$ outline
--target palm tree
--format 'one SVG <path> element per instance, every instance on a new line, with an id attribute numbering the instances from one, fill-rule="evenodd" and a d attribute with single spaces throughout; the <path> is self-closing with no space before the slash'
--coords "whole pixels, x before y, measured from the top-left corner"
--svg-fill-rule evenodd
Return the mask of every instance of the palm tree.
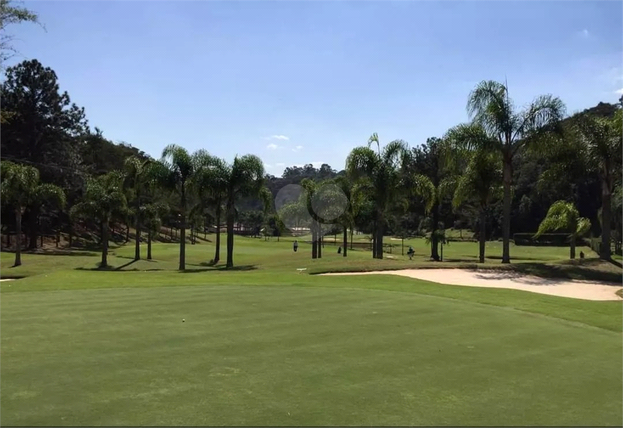
<path id="1" fill-rule="evenodd" d="M 180 237 L 179 270 L 185 270 L 186 219 L 189 209 L 188 205 L 189 199 L 188 187 L 195 173 L 195 164 L 192 157 L 184 147 L 173 144 L 168 146 L 163 150 L 161 164 L 165 166 L 166 172 L 159 168 L 161 173 L 159 175 L 161 183 L 175 191 L 180 198 Z"/>
<path id="2" fill-rule="evenodd" d="M 101 229 L 102 253 L 100 267 L 103 268 L 109 267 L 107 261 L 109 237 L 109 225 L 114 216 L 119 215 L 124 215 L 127 210 L 127 203 L 123 188 L 124 174 L 119 171 L 113 171 L 96 178 L 88 178 L 86 185 L 86 189 L 83 197 L 83 201 L 73 206 L 70 211 L 71 218 L 77 218 L 90 219 L 99 222 Z"/>
<path id="3" fill-rule="evenodd" d="M 491 152 L 484 149 L 489 145 L 493 145 L 495 141 L 488 141 L 490 137 L 481 126 L 472 124 L 463 124 L 449 130 L 445 137 L 453 155 L 449 160 L 453 162 L 462 159 L 467 159 L 467 165 L 463 173 L 456 180 L 453 193 L 453 205 L 455 209 L 474 198 L 479 210 L 479 263 L 485 263 L 486 223 L 487 211 L 493 199 L 500 194 L 502 179 L 502 165 L 499 152 Z M 466 140 L 478 141 L 472 145 L 480 148 L 469 151 L 462 149 Z"/>
<path id="4" fill-rule="evenodd" d="M 261 198 L 266 208 L 269 204 L 272 197 L 269 190 L 264 185 L 264 169 L 262 161 L 256 155 L 245 155 L 240 157 L 236 156 L 232 164 L 226 166 L 226 191 L 225 195 L 227 231 L 227 256 L 226 267 L 231 269 L 234 265 L 233 260 L 234 236 L 234 224 L 236 212 L 235 207 L 236 200 L 240 197 L 248 196 L 253 196 Z"/>
<path id="5" fill-rule="evenodd" d="M 62 208 L 65 204 L 66 200 L 64 191 L 60 188 L 53 185 L 39 182 L 40 178 L 38 169 L 34 167 L 18 164 L 7 161 L 3 161 L 0 168 L 2 176 L 1 195 L 2 202 L 12 206 L 15 211 L 16 229 L 17 236 L 15 258 L 14 266 L 21 266 L 21 242 L 22 216 L 25 209 L 34 202 L 39 203 L 55 201 Z"/>
<path id="6" fill-rule="evenodd" d="M 140 208 L 141 224 L 145 227 L 147 234 L 147 260 L 152 260 L 152 242 L 162 225 L 162 219 L 168 211 L 167 206 L 161 203 L 153 203 L 142 205 Z"/>
<path id="7" fill-rule="evenodd" d="M 612 197 L 615 186 L 620 177 L 621 171 L 622 143 L 623 136 L 621 130 L 623 126 L 623 110 L 618 109 L 613 119 L 601 118 L 590 115 L 581 115 L 574 126 L 580 147 L 579 157 L 587 161 L 590 167 L 598 169 L 602 184 L 602 228 L 600 258 L 610 261 L 611 255 L 611 246 Z"/>
<path id="8" fill-rule="evenodd" d="M 521 148 L 528 144 L 534 143 L 549 129 L 561 120 L 565 112 L 565 106 L 559 98 L 548 95 L 543 95 L 536 98 L 526 109 L 518 111 L 509 97 L 508 87 L 504 84 L 493 81 L 481 81 L 470 94 L 467 105 L 467 110 L 474 123 L 481 126 L 490 138 L 485 140 L 475 139 L 467 142 L 476 146 L 481 143 L 487 143 L 482 148 L 500 153 L 503 164 L 503 248 L 502 263 L 510 263 L 510 235 L 511 191 L 513 170 L 512 165 L 514 157 Z"/>
<path id="9" fill-rule="evenodd" d="M 551 205 L 544 220 L 540 224 L 537 233 L 533 236 L 538 237 L 544 233 L 549 231 L 553 231 L 562 229 L 570 232 L 570 259 L 575 259 L 575 255 L 576 239 L 584 235 L 590 230 L 591 222 L 586 218 L 580 217 L 578 210 L 572 203 L 564 201 L 557 201 Z"/>
<path id="10" fill-rule="evenodd" d="M 390 142 L 381 150 L 378 136 L 375 132 L 370 138 L 367 147 L 358 147 L 352 150 L 346 161 L 346 169 L 349 176 L 353 181 L 358 183 L 363 191 L 369 194 L 374 204 L 373 258 L 383 259 L 383 237 L 385 226 L 385 216 L 391 201 L 402 191 L 401 182 L 399 171 L 407 149 L 406 143 L 398 140 Z M 370 148 L 375 142 L 377 146 L 376 152 Z"/>
<path id="11" fill-rule="evenodd" d="M 141 218 L 140 214 L 141 208 L 141 202 L 147 187 L 150 183 L 150 169 L 152 162 L 150 159 L 142 159 L 136 156 L 131 156 L 125 160 L 125 169 L 126 175 L 125 180 L 125 184 L 128 188 L 134 201 L 134 208 L 133 212 L 135 221 L 135 260 L 140 260 L 140 245 L 141 223 Z"/>
<path id="12" fill-rule="evenodd" d="M 197 167 L 197 175 L 194 181 L 196 192 L 199 196 L 199 207 L 203 212 L 207 209 L 213 209 L 216 224 L 215 253 L 212 263 L 217 264 L 220 260 L 220 228 L 223 204 L 226 199 L 230 174 L 229 168 L 225 161 L 216 157 L 210 155 L 206 152 L 201 150 L 192 155 Z"/>

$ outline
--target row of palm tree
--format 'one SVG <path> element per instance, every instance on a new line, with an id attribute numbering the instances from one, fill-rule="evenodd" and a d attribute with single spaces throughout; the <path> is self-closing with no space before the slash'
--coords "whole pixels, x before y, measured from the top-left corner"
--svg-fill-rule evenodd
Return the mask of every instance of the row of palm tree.
<path id="1" fill-rule="evenodd" d="M 558 152 L 571 149 L 598 171 L 602 182 L 602 258 L 610 259 L 610 224 L 612 217 L 611 199 L 620 175 L 622 111 L 618 110 L 613 120 L 581 115 L 569 126 L 560 126 L 566 110 L 560 99 L 547 95 L 538 97 L 524 109 L 517 109 L 511 99 L 506 84 L 483 80 L 469 95 L 467 108 L 471 121 L 451 128 L 435 146 L 441 163 L 434 178 L 412 171 L 413 154 L 403 140 L 393 141 L 382 147 L 378 135 L 373 133 L 366 145 L 352 150 L 346 160 L 346 175 L 333 180 L 317 183 L 307 179 L 300 183 L 304 191 L 300 199 L 283 207 L 279 213 L 308 220 L 312 235 L 312 258 L 322 257 L 322 232 L 324 223 L 335 223 L 343 228 L 343 255 L 347 256 L 348 230 L 353 231 L 357 214 L 365 204 L 372 209 L 372 257 L 383 258 L 383 239 L 388 218 L 396 209 L 415 201 L 422 202 L 425 213 L 432 213 L 431 256 L 438 261 L 437 244 L 439 236 L 438 208 L 444 198 L 450 197 L 455 210 L 469 203 L 475 207 L 480 218 L 479 261 L 485 261 L 485 221 L 487 210 L 496 199 L 503 199 L 503 263 L 510 263 L 510 217 L 513 181 L 513 165 L 520 151 L 529 148 L 554 158 Z M 103 246 L 101 267 L 107 267 L 108 224 L 116 217 L 133 217 L 135 231 L 135 261 L 140 259 L 141 232 L 147 232 L 148 258 L 151 258 L 151 242 L 168 210 L 176 206 L 180 229 L 179 270 L 185 270 L 186 229 L 208 213 L 219 226 L 224 215 L 227 227 L 227 267 L 233 267 L 234 227 L 237 200 L 244 196 L 262 199 L 266 210 L 270 207 L 271 194 L 264 185 L 264 168 L 260 159 L 255 155 L 236 156 L 231 164 L 202 150 L 191 153 L 181 146 L 170 145 L 163 149 L 161 160 L 127 158 L 124 171 L 116 171 L 87 180 L 82 201 L 70 208 L 72 219 L 87 218 L 98 222 Z M 21 230 L 21 216 L 25 208 L 34 204 L 53 203 L 63 206 L 66 200 L 61 189 L 39 182 L 38 171 L 33 167 L 2 162 L 2 200 L 15 208 L 17 228 Z M 580 216 L 555 204 L 538 234 L 553 228 L 571 228 L 572 237 L 585 230 L 586 222 L 574 223 Z M 220 227 L 217 226 L 213 263 L 220 262 Z M 19 243 L 16 253 L 16 265 L 21 264 Z M 329 210 L 322 213 L 317 206 Z"/>

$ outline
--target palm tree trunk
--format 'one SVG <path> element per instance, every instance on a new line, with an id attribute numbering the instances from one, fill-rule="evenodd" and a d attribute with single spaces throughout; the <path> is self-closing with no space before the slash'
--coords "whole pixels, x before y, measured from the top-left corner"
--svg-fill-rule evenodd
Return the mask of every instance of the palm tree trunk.
<path id="1" fill-rule="evenodd" d="M 37 248 L 37 241 L 38 235 L 37 226 L 38 212 L 33 208 L 31 208 L 29 214 L 28 226 L 29 232 L 29 240 L 28 249 L 33 250 Z"/>
<path id="2" fill-rule="evenodd" d="M 348 229 L 345 225 L 343 228 L 343 257 L 347 257 L 348 236 Z"/>
<path id="3" fill-rule="evenodd" d="M 502 263 L 510 263 L 510 232 L 511 198 L 512 165 L 510 160 L 505 160 L 503 170 L 503 189 L 504 193 L 503 198 L 503 246 Z"/>
<path id="4" fill-rule="evenodd" d="M 102 222 L 102 242 L 103 246 L 102 251 L 102 256 L 100 266 L 100 268 L 104 268 L 108 267 L 107 261 L 108 249 L 108 231 L 109 229 L 108 220 L 106 220 Z"/>
<path id="5" fill-rule="evenodd" d="M 570 259 L 575 259 L 576 257 L 576 239 L 575 235 L 572 235 L 570 239 Z"/>
<path id="6" fill-rule="evenodd" d="M 136 214 L 135 230 L 136 228 L 135 235 L 135 253 L 134 260 L 140 260 L 140 227 L 141 229 L 139 212 L 140 208 L 140 203 L 139 194 L 137 193 L 136 201 L 136 205 L 135 207 L 136 211 L 135 216 Z"/>
<path id="7" fill-rule="evenodd" d="M 233 268 L 233 257 L 234 235 L 234 225 L 235 215 L 234 198 L 233 194 L 228 195 L 227 208 L 227 255 L 226 268 Z"/>
<path id="8" fill-rule="evenodd" d="M 376 255 L 378 259 L 383 259 L 383 236 L 384 232 L 382 224 L 382 222 L 378 222 L 381 223 L 377 225 L 377 235 L 376 244 L 377 246 Z"/>
<path id="9" fill-rule="evenodd" d="M 436 203 L 432 211 L 432 220 L 431 243 L 431 258 L 436 261 L 439 261 L 440 257 L 439 256 L 439 245 L 437 233 L 436 233 L 439 222 L 439 207 Z"/>
<path id="10" fill-rule="evenodd" d="M 611 187 L 607 181 L 603 179 L 602 184 L 602 228 L 601 241 L 600 258 L 604 260 L 611 260 L 611 250 L 610 246 L 611 232 Z"/>
<path id="11" fill-rule="evenodd" d="M 221 211 L 221 207 L 220 202 L 219 202 L 216 207 L 216 230 L 215 249 L 214 264 L 218 263 L 220 259 L 220 233 Z"/>
<path id="12" fill-rule="evenodd" d="M 353 250 L 353 237 L 354 231 L 352 226 L 351 225 L 350 232 L 350 249 Z"/>
<path id="13" fill-rule="evenodd" d="M 318 248 L 317 235 L 316 224 L 315 220 L 312 220 L 311 228 L 312 236 L 312 259 L 314 259 L 318 258 Z"/>
<path id="14" fill-rule="evenodd" d="M 182 183 L 181 205 L 182 205 L 180 221 L 181 221 L 180 228 L 180 247 L 179 270 L 181 271 L 185 270 L 185 243 L 186 221 L 186 198 L 184 186 Z"/>
<path id="15" fill-rule="evenodd" d="M 485 263 L 485 257 L 486 235 L 486 212 L 484 208 L 481 208 L 480 219 L 479 245 L 479 263 Z"/>
<path id="16" fill-rule="evenodd" d="M 130 227 L 129 220 L 127 220 L 126 227 L 126 235 L 125 242 L 128 243 L 130 239 Z"/>
<path id="17" fill-rule="evenodd" d="M 318 258 L 322 258 L 322 239 L 321 226 L 318 222 L 317 225 L 317 256 Z"/>
<path id="18" fill-rule="evenodd" d="M 21 265 L 21 248 L 22 216 L 22 212 L 21 207 L 18 207 L 15 212 L 16 226 L 16 245 L 15 258 L 14 267 Z"/>
<path id="19" fill-rule="evenodd" d="M 152 259 L 152 251 L 151 253 L 152 247 L 152 233 L 150 230 L 147 235 L 147 259 L 150 260 Z"/>

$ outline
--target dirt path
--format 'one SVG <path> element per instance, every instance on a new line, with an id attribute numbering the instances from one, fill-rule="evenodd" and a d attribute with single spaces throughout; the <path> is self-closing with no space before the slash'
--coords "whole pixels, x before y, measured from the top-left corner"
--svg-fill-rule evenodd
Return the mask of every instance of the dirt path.
<path id="1" fill-rule="evenodd" d="M 514 289 L 550 295 L 588 300 L 604 301 L 609 300 L 623 300 L 615 294 L 623 285 L 586 281 L 543 278 L 506 271 L 476 271 L 461 269 L 407 269 L 400 270 L 342 273 L 328 273 L 323 275 L 338 275 L 387 274 L 403 276 L 444 284 L 479 287 L 500 288 Z"/>

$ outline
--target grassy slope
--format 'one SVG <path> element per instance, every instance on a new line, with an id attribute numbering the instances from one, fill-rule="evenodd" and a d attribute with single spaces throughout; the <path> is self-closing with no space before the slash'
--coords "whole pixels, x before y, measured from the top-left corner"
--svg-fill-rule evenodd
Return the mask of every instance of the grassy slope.
<path id="1" fill-rule="evenodd" d="M 132 262 L 133 246 L 116 248 L 110 262 L 122 271 L 104 272 L 95 270 L 98 253 L 70 256 L 24 255 L 24 267 L 5 269 L 11 254 L 2 253 L 2 270 L 31 277 L 2 284 L 2 423 L 46 425 L 147 424 L 322 425 L 370 424 L 381 425 L 437 424 L 510 425 L 551 424 L 621 425 L 621 303 L 582 301 L 511 290 L 447 286 L 393 276 L 323 277 L 296 272 L 297 267 L 317 271 L 356 269 L 441 265 L 425 261 L 426 244 L 416 241 L 417 260 L 396 259 L 371 262 L 369 252 L 352 252 L 346 261 L 327 245 L 324 259 L 311 261 L 307 245 L 294 254 L 290 242 L 270 242 L 238 238 L 235 258 L 240 270 L 232 272 L 204 266 L 214 253 L 210 244 L 188 245 L 188 272 L 176 273 L 178 246 L 163 244 L 154 245 L 155 261 Z M 531 266 L 537 257 L 559 267 L 567 254 L 566 248 L 512 248 L 517 265 Z M 454 243 L 445 249 L 446 256 L 469 261 L 478 248 L 473 243 Z M 604 271 L 619 275 L 612 267 L 588 261 Z M 500 246 L 491 242 L 493 257 Z"/>

